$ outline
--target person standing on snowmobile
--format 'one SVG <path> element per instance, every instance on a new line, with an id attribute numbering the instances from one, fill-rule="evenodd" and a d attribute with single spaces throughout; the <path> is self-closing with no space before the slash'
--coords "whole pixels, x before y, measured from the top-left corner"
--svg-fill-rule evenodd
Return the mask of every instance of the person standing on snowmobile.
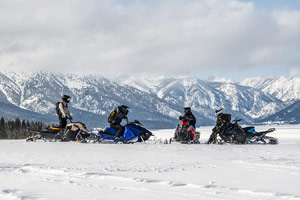
<path id="1" fill-rule="evenodd" d="M 188 121 L 189 121 L 189 125 L 193 126 L 194 130 L 196 129 L 195 125 L 196 123 L 196 119 L 194 115 L 193 115 L 190 107 L 185 107 L 184 110 L 184 116 L 180 116 L 179 119 L 179 120 Z"/>
<path id="2" fill-rule="evenodd" d="M 123 134 L 125 129 L 125 127 L 121 125 L 122 120 L 125 119 L 128 124 L 128 119 L 127 115 L 129 111 L 128 110 L 129 107 L 125 105 L 120 105 L 117 110 L 112 111 L 109 118 L 110 126 L 110 127 L 116 129 L 117 131 L 115 140 L 120 140 L 120 138 Z"/>
<path id="3" fill-rule="evenodd" d="M 67 124 L 67 119 L 72 120 L 72 117 L 70 112 L 68 108 L 68 104 L 70 101 L 71 97 L 67 95 L 63 95 L 61 101 L 57 103 L 58 108 L 57 114 L 59 118 L 60 130 L 61 136 L 64 132 L 64 130 Z"/>

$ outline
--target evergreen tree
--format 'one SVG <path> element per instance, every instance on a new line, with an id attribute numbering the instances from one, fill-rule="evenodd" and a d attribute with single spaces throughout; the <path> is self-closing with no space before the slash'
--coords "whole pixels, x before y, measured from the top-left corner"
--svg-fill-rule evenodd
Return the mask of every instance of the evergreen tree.
<path id="1" fill-rule="evenodd" d="M 22 122 L 21 128 L 24 129 L 28 128 L 26 127 L 26 123 L 24 119 Z"/>
<path id="2" fill-rule="evenodd" d="M 26 124 L 26 128 L 29 129 L 31 128 L 31 125 L 29 121 L 27 119 Z"/>
<path id="3" fill-rule="evenodd" d="M 23 120 L 22 123 L 19 118 L 17 118 L 14 120 L 6 120 L 2 117 L 0 120 L 0 139 L 23 139 L 30 135 L 29 129 L 30 130 L 41 130 L 47 126 L 42 122 L 30 122 L 27 120 L 28 121 Z"/>
<path id="4" fill-rule="evenodd" d="M 6 129 L 5 128 L 5 121 L 3 117 L 1 117 L 0 122 L 0 128 Z"/>
<path id="5" fill-rule="evenodd" d="M 21 127 L 21 122 L 19 118 L 17 117 L 14 122 L 14 126 L 17 131 L 20 131 Z"/>
<path id="6" fill-rule="evenodd" d="M 5 125 L 5 121 L 3 117 L 0 119 L 0 139 L 7 139 L 7 135 Z"/>

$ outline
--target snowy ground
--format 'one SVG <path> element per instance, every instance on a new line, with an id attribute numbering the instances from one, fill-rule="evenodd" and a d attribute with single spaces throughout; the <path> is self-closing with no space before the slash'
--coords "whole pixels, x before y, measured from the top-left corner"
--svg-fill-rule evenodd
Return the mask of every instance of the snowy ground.
<path id="1" fill-rule="evenodd" d="M 241 200 L 241 199 L 300 200 L 300 126 L 291 126 L 287 127 L 276 127 L 277 131 L 273 135 L 279 139 L 279 145 L 206 145 L 202 143 L 209 137 L 211 127 L 200 128 L 202 145 L 156 144 L 150 141 L 146 144 L 97 144 L 65 143 L 35 142 L 29 143 L 22 140 L 0 140 L 0 200 L 21 199 L 45 199 L 50 200 L 65 199 L 80 200 L 87 199 L 91 200 L 100 199 L 154 199 L 164 200 L 215 199 Z M 168 138 L 173 135 L 173 130 L 154 131 L 158 138 Z M 259 131 L 269 127 L 259 127 Z"/>

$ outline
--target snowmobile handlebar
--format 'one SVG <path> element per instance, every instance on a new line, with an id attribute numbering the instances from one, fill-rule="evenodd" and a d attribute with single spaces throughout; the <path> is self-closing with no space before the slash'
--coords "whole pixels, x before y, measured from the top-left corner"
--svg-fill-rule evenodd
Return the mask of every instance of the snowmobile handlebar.
<path id="1" fill-rule="evenodd" d="M 129 122 L 125 125 L 136 124 L 138 124 L 142 126 L 144 125 L 139 121 L 137 120 L 132 121 L 134 122 Z"/>
<path id="2" fill-rule="evenodd" d="M 242 119 L 237 119 L 233 120 L 234 124 L 235 123 L 242 121 Z"/>
<path id="3" fill-rule="evenodd" d="M 69 117 L 65 118 L 70 121 L 72 123 L 73 123 L 72 120 L 73 119 Z"/>

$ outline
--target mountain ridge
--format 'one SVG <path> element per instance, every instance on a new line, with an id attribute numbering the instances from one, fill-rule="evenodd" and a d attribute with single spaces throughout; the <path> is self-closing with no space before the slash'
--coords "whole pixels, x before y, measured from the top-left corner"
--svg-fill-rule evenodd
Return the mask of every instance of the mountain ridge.
<path id="1" fill-rule="evenodd" d="M 174 128 L 178 122 L 178 116 L 182 114 L 184 106 L 190 106 L 198 119 L 198 125 L 214 125 L 215 117 L 214 109 L 219 108 L 224 108 L 225 112 L 231 113 L 235 117 L 244 119 L 248 124 L 274 114 L 290 105 L 292 103 L 276 98 L 274 94 L 270 94 L 254 84 L 255 88 L 247 85 L 247 80 L 241 83 L 223 79 L 219 79 L 201 80 L 196 78 L 156 76 L 157 77 L 130 76 L 116 79 L 113 81 L 98 75 L 87 75 L 65 74 L 41 71 L 24 73 L 6 72 L 0 73 L 0 102 L 12 104 L 25 110 L 39 114 L 48 115 L 51 120 L 55 119 L 54 111 L 55 103 L 60 99 L 62 94 L 66 93 L 73 97 L 70 105 L 75 115 L 76 119 L 84 120 L 83 114 L 88 115 L 87 120 L 89 125 L 103 127 L 108 125 L 106 121 L 109 114 L 115 107 L 121 104 L 125 104 L 130 106 L 129 118 L 139 120 L 147 126 L 151 128 Z"/>

